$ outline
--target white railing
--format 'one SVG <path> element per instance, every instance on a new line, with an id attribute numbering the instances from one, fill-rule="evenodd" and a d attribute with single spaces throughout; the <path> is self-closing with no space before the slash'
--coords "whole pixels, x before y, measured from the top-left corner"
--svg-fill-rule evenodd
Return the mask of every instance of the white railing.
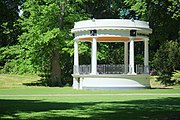
<path id="1" fill-rule="evenodd" d="M 130 68 L 129 67 L 124 65 L 124 64 L 111 65 L 107 65 L 103 64 L 105 65 L 97 65 L 97 74 L 127 74 Z M 79 65 L 79 68 L 78 66 L 74 66 L 74 74 L 90 74 L 91 72 L 91 65 Z M 136 70 L 134 71 L 138 74 L 149 74 L 149 68 L 148 66 L 140 65 L 136 65 Z"/>
<path id="2" fill-rule="evenodd" d="M 80 65 L 79 68 L 79 74 L 90 74 L 91 72 L 91 65 Z"/>
<path id="3" fill-rule="evenodd" d="M 138 64 L 137 66 L 136 64 L 136 73 L 139 74 L 149 74 L 149 66 L 146 66 Z"/>
<path id="4" fill-rule="evenodd" d="M 124 74 L 125 72 L 125 65 L 119 64 L 117 65 L 97 65 L 97 70 L 98 74 Z"/>

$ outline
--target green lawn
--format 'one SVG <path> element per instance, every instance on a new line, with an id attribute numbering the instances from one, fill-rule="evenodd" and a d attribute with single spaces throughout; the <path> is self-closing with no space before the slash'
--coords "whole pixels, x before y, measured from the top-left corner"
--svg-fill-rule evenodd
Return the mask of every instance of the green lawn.
<path id="1" fill-rule="evenodd" d="M 83 119 L 92 120 L 125 120 L 129 119 L 144 120 L 180 120 L 180 88 L 168 89 L 157 89 L 135 90 L 104 91 L 82 90 L 74 90 L 69 87 L 62 88 L 54 87 L 55 88 L 32 86 L 27 86 L 23 83 L 33 82 L 39 79 L 37 76 L 27 76 L 5 75 L 0 75 L 0 84 L 2 83 L 5 85 L 0 85 L 0 119 L 4 120 L 9 119 L 22 119 L 53 120 L 85 120 Z M 60 96 L 40 96 L 43 95 L 47 95 L 58 95 Z M 61 95 L 72 94 L 69 96 L 61 96 Z M 15 95 L 13 96 L 4 96 L 6 95 Z M 102 93 L 105 96 L 101 96 Z M 133 94 L 131 95 L 125 95 L 127 94 Z M 141 95 L 135 95 L 137 94 L 143 94 Z M 79 94 L 81 96 L 75 96 Z M 30 95 L 28 96 L 23 96 L 24 95 Z M 21 96 L 16 96 L 20 94 Z M 88 95 L 90 96 L 83 96 Z M 10 86 L 7 85 L 10 84 Z"/>
<path id="2" fill-rule="evenodd" d="M 162 97 L 154 96 L 113 96 L 109 97 L 103 96 L 90 96 L 86 97 L 82 96 L 74 96 L 70 97 L 8 97 L 0 98 L 0 119 L 28 119 L 57 120 L 55 119 L 64 120 L 81 120 L 85 119 L 90 120 L 116 120 L 120 119 L 125 120 L 130 119 L 135 120 L 133 119 L 140 120 L 159 120 L 157 119 L 164 120 L 178 120 L 180 117 L 180 97 L 170 97 L 160 96 Z"/>
<path id="3" fill-rule="evenodd" d="M 40 77 L 33 75 L 18 75 L 4 74 L 0 74 L 0 89 L 3 88 L 25 88 L 29 87 L 25 84 L 30 83 L 36 82 L 41 79 L 40 78 Z M 31 87 L 37 87 L 35 86 L 28 86 Z"/>

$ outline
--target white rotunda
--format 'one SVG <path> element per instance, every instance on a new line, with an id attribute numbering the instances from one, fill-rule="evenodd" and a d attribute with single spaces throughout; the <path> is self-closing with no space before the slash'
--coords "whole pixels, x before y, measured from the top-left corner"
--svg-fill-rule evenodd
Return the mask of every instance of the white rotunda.
<path id="1" fill-rule="evenodd" d="M 148 45 L 149 39 L 148 35 L 152 33 L 152 29 L 149 28 L 148 22 L 136 20 L 130 19 L 132 20 L 126 19 L 91 19 L 93 20 L 88 20 L 76 22 L 73 29 L 71 31 L 74 35 L 74 71 L 72 75 L 73 77 L 73 88 L 76 89 L 112 89 L 110 90 L 117 89 L 131 89 L 150 88 L 149 75 L 149 50 Z M 124 42 L 124 64 L 114 65 L 97 65 L 97 42 Z M 79 65 L 78 45 L 78 41 L 91 42 L 91 65 Z M 144 65 L 135 65 L 134 58 L 134 42 L 138 42 L 140 41 L 144 41 Z"/>

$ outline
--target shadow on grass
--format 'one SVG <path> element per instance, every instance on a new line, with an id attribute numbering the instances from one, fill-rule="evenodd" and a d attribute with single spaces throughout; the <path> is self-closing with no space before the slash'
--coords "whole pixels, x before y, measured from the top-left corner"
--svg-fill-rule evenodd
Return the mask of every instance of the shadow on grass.
<path id="1" fill-rule="evenodd" d="M 48 102 L 37 100 L 15 100 L 1 99 L 0 102 L 0 119 L 31 119 L 54 120 L 81 120 L 85 119 L 90 120 L 120 120 L 118 119 L 125 120 L 129 119 L 144 120 L 180 120 L 180 98 L 178 97 L 172 97 L 168 98 L 160 99 L 138 100 L 114 102 L 85 102 L 81 103 L 55 102 Z"/>
<path id="2" fill-rule="evenodd" d="M 152 87 L 149 89 L 173 89 L 173 87 Z"/>
<path id="3" fill-rule="evenodd" d="M 41 80 L 34 81 L 30 83 L 23 83 L 23 85 L 28 86 L 47 86 L 47 81 L 44 79 L 39 79 Z"/>

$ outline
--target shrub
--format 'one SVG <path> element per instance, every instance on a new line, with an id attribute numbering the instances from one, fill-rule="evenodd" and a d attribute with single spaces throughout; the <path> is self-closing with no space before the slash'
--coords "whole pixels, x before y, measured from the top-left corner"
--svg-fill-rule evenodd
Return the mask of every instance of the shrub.
<path id="1" fill-rule="evenodd" d="M 171 79 L 172 75 L 172 73 L 176 70 L 180 70 L 180 44 L 178 42 L 174 41 L 168 41 L 166 42 L 162 45 L 160 47 L 155 54 L 153 60 L 152 64 L 153 68 L 157 71 L 157 73 L 159 76 L 158 80 L 161 81 L 162 84 L 167 85 L 173 85 L 175 81 Z"/>
<path id="2" fill-rule="evenodd" d="M 180 70 L 176 70 L 178 71 L 173 72 L 171 79 L 173 81 L 174 81 L 175 84 L 179 84 L 180 86 Z"/>

